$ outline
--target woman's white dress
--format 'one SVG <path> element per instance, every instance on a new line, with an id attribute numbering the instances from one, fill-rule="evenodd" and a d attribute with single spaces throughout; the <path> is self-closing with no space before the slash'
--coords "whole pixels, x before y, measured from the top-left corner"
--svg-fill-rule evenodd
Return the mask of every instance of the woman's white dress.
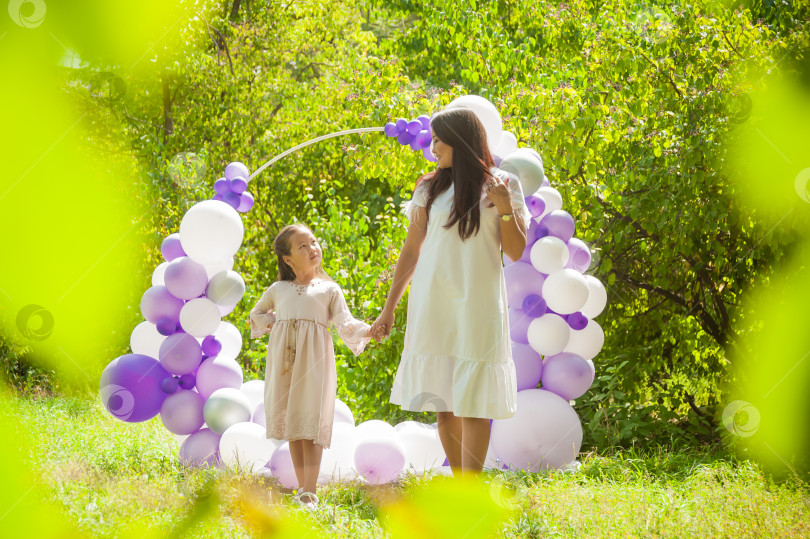
<path id="1" fill-rule="evenodd" d="M 445 228 L 452 206 L 453 186 L 435 198 L 431 207 L 427 231 L 410 287 L 404 348 L 392 389 L 390 401 L 410 411 L 452 411 L 456 416 L 501 419 L 513 416 L 516 410 L 516 374 L 511 352 L 505 283 L 501 256 L 498 212 L 484 191 L 480 207 L 480 228 L 477 234 L 462 242 L 457 227 Z M 529 217 L 519 180 L 510 173 L 509 184 L 516 217 L 528 224 Z M 416 206 L 426 206 L 427 180 L 417 186 L 405 210 L 410 220 L 416 216 Z M 502 178 L 508 173 L 493 169 Z"/>

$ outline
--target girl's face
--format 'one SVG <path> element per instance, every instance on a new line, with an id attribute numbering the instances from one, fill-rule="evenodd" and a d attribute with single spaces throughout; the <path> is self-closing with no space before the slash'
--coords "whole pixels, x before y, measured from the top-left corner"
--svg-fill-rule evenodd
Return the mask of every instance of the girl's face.
<path id="1" fill-rule="evenodd" d="M 303 229 L 290 235 L 290 254 L 284 257 L 285 262 L 290 265 L 297 276 L 310 270 L 318 266 L 322 260 L 322 252 L 319 244 L 317 240 L 310 231 Z"/>
<path id="2" fill-rule="evenodd" d="M 453 148 L 441 140 L 433 133 L 432 140 L 431 151 L 437 159 L 437 164 L 439 168 L 452 168 Z"/>

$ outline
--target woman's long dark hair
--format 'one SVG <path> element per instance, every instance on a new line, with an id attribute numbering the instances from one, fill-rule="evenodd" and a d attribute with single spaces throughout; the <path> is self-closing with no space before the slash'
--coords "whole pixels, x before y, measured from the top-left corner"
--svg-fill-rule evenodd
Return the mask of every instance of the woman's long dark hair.
<path id="1" fill-rule="evenodd" d="M 464 240 L 476 234 L 480 228 L 480 212 L 479 208 L 483 187 L 488 177 L 492 176 L 490 169 L 495 165 L 488 147 L 486 132 L 482 124 L 472 110 L 460 107 L 442 110 L 431 118 L 431 130 L 438 139 L 453 148 L 452 168 L 446 169 L 439 169 L 422 177 L 419 181 L 429 181 L 426 212 L 429 217 L 431 206 L 436 197 L 448 189 L 451 184 L 454 188 L 454 198 L 450 216 L 444 228 L 449 228 L 457 224 L 460 238 Z"/>

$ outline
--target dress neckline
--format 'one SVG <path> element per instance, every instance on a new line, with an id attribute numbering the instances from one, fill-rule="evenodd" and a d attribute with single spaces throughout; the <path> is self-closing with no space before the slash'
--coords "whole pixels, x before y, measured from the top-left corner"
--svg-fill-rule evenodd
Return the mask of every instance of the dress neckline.
<path id="1" fill-rule="evenodd" d="M 305 284 L 299 284 L 292 281 L 286 281 L 297 291 L 298 295 L 302 295 L 302 293 L 305 293 L 307 289 L 318 284 L 324 280 L 316 277 L 312 279 L 309 283 Z"/>

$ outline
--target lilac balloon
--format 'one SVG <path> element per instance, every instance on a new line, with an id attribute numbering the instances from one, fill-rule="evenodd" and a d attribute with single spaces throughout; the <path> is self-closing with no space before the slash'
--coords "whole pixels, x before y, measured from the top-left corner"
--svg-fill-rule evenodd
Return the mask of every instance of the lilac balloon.
<path id="1" fill-rule="evenodd" d="M 241 193 L 239 205 L 236 208 L 239 213 L 245 213 L 249 211 L 253 207 L 255 200 L 253 195 L 248 192 Z"/>
<path id="2" fill-rule="evenodd" d="M 572 238 L 575 231 L 575 223 L 573 217 L 568 213 L 563 210 L 554 210 L 543 218 L 541 223 L 547 227 L 549 235 L 560 238 L 566 243 Z"/>
<path id="3" fill-rule="evenodd" d="M 168 372 L 179 375 L 191 373 L 199 366 L 202 356 L 200 344 L 194 337 L 186 333 L 177 333 L 166 338 L 161 345 L 159 355 L 160 362 Z"/>
<path id="4" fill-rule="evenodd" d="M 547 312 L 547 305 L 545 300 L 537 294 L 530 294 L 523 300 L 522 309 L 528 316 L 535 318 L 539 317 Z"/>
<path id="5" fill-rule="evenodd" d="M 432 141 L 432 137 L 429 131 L 425 130 L 419 133 L 416 137 L 416 142 L 419 149 L 425 149 L 425 148 L 429 149 Z"/>
<path id="6" fill-rule="evenodd" d="M 181 389 L 181 390 L 167 397 L 164 402 L 160 410 L 160 417 L 165 427 L 172 433 L 182 435 L 188 435 L 193 433 L 200 429 L 204 423 L 203 412 L 204 400 L 197 392 Z"/>
<path id="7" fill-rule="evenodd" d="M 538 217 L 542 215 L 545 210 L 545 201 L 541 197 L 532 195 L 525 199 L 527 206 L 532 217 Z"/>
<path id="8" fill-rule="evenodd" d="M 375 435 L 360 438 L 355 446 L 354 461 L 356 469 L 369 484 L 382 484 L 391 482 L 401 473 L 405 465 L 405 450 L 400 440 L 396 436 Z"/>
<path id="9" fill-rule="evenodd" d="M 406 145 L 410 145 L 411 141 L 414 139 L 414 135 L 410 134 L 408 131 L 404 131 L 398 135 L 397 138 L 399 143 L 404 146 Z"/>
<path id="10" fill-rule="evenodd" d="M 277 478 L 284 487 L 290 489 L 296 489 L 299 485 L 290 453 L 289 442 L 285 442 L 274 451 L 268 464 L 272 475 Z"/>
<path id="11" fill-rule="evenodd" d="M 176 392 L 179 388 L 179 382 L 175 377 L 171 376 L 164 379 L 161 383 L 161 389 L 167 394 L 172 394 Z"/>
<path id="12" fill-rule="evenodd" d="M 541 187 L 550 187 L 550 182 L 546 176 L 544 176 L 544 178 L 541 184 Z"/>
<path id="13" fill-rule="evenodd" d="M 579 355 L 564 352 L 559 354 L 546 358 L 541 378 L 544 389 L 552 392 L 567 400 L 572 400 L 581 397 L 590 387 L 593 382 L 595 374 L 588 362 Z"/>
<path id="14" fill-rule="evenodd" d="M 180 448 L 179 457 L 182 464 L 188 466 L 215 466 L 219 464 L 219 442 L 222 436 L 215 433 L 206 427 L 191 434 L 183 443 Z"/>
<path id="15" fill-rule="evenodd" d="M 235 209 L 240 205 L 241 197 L 238 193 L 230 192 L 223 195 L 223 201 Z"/>
<path id="16" fill-rule="evenodd" d="M 549 235 L 549 229 L 547 224 L 542 220 L 534 230 L 534 242 Z"/>
<path id="17" fill-rule="evenodd" d="M 585 328 L 588 324 L 588 319 L 583 313 L 579 312 L 575 312 L 566 316 L 566 319 L 571 329 L 579 331 Z"/>
<path id="18" fill-rule="evenodd" d="M 218 340 L 213 335 L 209 335 L 203 339 L 202 344 L 201 342 L 203 352 L 206 356 L 211 357 L 218 355 L 222 349 L 222 343 Z"/>
<path id="19" fill-rule="evenodd" d="M 569 258 L 566 267 L 574 269 L 583 274 L 589 267 L 591 262 L 591 253 L 589 247 L 582 241 L 576 238 L 571 238 L 567 243 L 569 250 Z"/>
<path id="20" fill-rule="evenodd" d="M 422 122 L 418 120 L 412 120 L 408 122 L 406 129 L 408 133 L 412 135 L 416 135 L 424 129 Z"/>
<path id="21" fill-rule="evenodd" d="M 432 153 L 429 147 L 428 148 L 424 148 L 422 151 L 424 158 L 430 162 L 437 162 L 437 160 L 433 154 Z"/>
<path id="22" fill-rule="evenodd" d="M 237 176 L 230 181 L 230 189 L 233 193 L 240 194 L 246 190 L 248 183 L 246 178 L 239 176 Z"/>
<path id="23" fill-rule="evenodd" d="M 173 260 L 166 269 L 164 277 L 165 286 L 172 295 L 181 299 L 188 300 L 196 298 L 205 292 L 208 282 L 208 277 L 204 266 L 186 256 Z"/>
<path id="24" fill-rule="evenodd" d="M 180 376 L 179 381 L 179 385 L 181 389 L 189 390 L 195 387 L 196 383 L 196 373 L 190 373 L 186 374 Z"/>
<path id="25" fill-rule="evenodd" d="M 407 120 L 403 118 L 398 118 L 395 123 L 395 125 L 397 129 L 397 135 L 406 132 L 408 124 Z"/>
<path id="26" fill-rule="evenodd" d="M 219 194 L 215 194 L 212 198 L 213 200 L 218 201 L 223 201 L 224 199 L 224 197 L 223 196 Z"/>
<path id="27" fill-rule="evenodd" d="M 119 357 L 110 362 L 102 373 L 99 384 L 101 400 L 110 414 L 121 420 L 129 422 L 138 422 L 146 420 L 157 415 L 166 396 L 161 385 L 164 379 L 170 376 L 157 360 L 148 356 L 137 354 L 128 354 Z"/>
<path id="28" fill-rule="evenodd" d="M 421 115 L 416 119 L 421 122 L 423 129 L 430 131 L 430 117 L 427 115 Z"/>
<path id="29" fill-rule="evenodd" d="M 168 336 L 172 335 L 177 332 L 178 328 L 177 322 L 169 318 L 164 317 L 158 320 L 156 324 L 156 328 L 159 333 L 164 336 Z"/>
<path id="30" fill-rule="evenodd" d="M 168 318 L 173 321 L 179 322 L 179 314 L 184 304 L 182 300 L 172 295 L 169 291 L 166 286 L 153 286 L 147 290 L 143 295 L 140 304 L 140 308 L 143 315 L 146 320 L 154 324 L 163 318 Z"/>
<path id="31" fill-rule="evenodd" d="M 512 340 L 517 343 L 524 344 L 528 344 L 528 339 L 527 335 L 529 326 L 533 319 L 521 310 L 509 307 L 508 314 L 510 329 L 510 335 Z"/>
<path id="32" fill-rule="evenodd" d="M 412 150 L 415 151 L 420 151 L 423 149 L 419 141 L 419 137 L 418 135 L 414 135 L 409 144 Z"/>
<path id="33" fill-rule="evenodd" d="M 186 255 L 186 254 L 181 245 L 179 233 L 173 233 L 166 237 L 161 244 L 161 254 L 168 263 L 175 259 Z"/>
<path id="34" fill-rule="evenodd" d="M 543 367 L 543 362 L 541 356 L 533 349 L 528 345 L 517 343 L 512 343 L 512 355 L 515 366 L 517 378 L 517 391 L 528 389 L 536 388 L 541 378 Z"/>
<path id="35" fill-rule="evenodd" d="M 384 127 L 384 133 L 389 137 L 393 137 L 397 136 L 399 132 L 395 123 L 391 122 L 388 122 Z"/>
<path id="36" fill-rule="evenodd" d="M 500 166 L 503 159 L 503 158 L 495 154 L 491 154 L 495 166 L 498 167 Z"/>
<path id="37" fill-rule="evenodd" d="M 215 181 L 214 186 L 215 193 L 220 195 L 224 195 L 231 192 L 230 183 L 226 178 L 221 178 Z"/>
<path id="38" fill-rule="evenodd" d="M 208 359 L 202 362 L 197 370 L 196 383 L 197 391 L 206 399 L 215 391 L 220 388 L 229 387 L 237 389 L 241 387 L 243 380 L 243 372 L 239 364 L 234 359 L 219 358 L 214 359 Z"/>
<path id="39" fill-rule="evenodd" d="M 226 166 L 224 175 L 227 180 L 232 180 L 237 177 L 248 178 L 250 174 L 248 169 L 243 163 L 239 162 L 232 162 Z"/>
<path id="40" fill-rule="evenodd" d="M 504 276 L 506 283 L 507 299 L 509 307 L 522 308 L 526 297 L 532 295 L 541 295 L 545 277 L 530 264 L 523 262 L 516 262 L 504 268 Z"/>

